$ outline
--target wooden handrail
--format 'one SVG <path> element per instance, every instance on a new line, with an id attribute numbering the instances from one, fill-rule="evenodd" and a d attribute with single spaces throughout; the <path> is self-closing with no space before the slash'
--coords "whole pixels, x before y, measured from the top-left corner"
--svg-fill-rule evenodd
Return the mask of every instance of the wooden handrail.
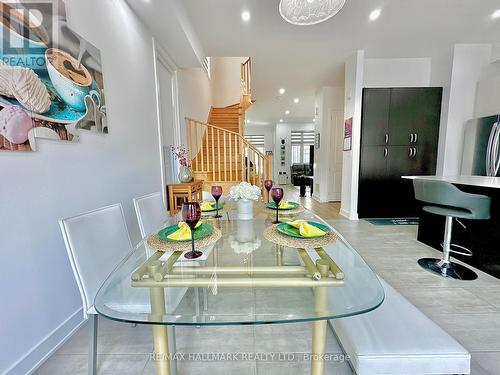
<path id="1" fill-rule="evenodd" d="M 272 171 L 272 155 L 265 155 L 245 139 L 241 134 L 193 119 L 185 117 L 189 152 L 189 157 L 192 162 L 193 172 L 204 173 L 206 181 L 247 181 L 259 185 L 265 179 L 271 179 Z"/>

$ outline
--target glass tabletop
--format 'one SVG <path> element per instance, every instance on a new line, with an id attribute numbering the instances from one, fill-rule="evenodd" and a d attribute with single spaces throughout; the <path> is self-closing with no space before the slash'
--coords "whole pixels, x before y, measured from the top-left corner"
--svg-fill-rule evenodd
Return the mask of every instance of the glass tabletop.
<path id="1" fill-rule="evenodd" d="M 255 202 L 254 220 L 238 220 L 236 211 L 227 210 L 222 219 L 202 219 L 222 231 L 222 237 L 215 243 L 205 248 L 196 248 L 204 253 L 201 258 L 190 260 L 181 255 L 173 265 L 169 274 L 158 285 L 148 273 L 137 282 L 133 283 L 132 274 L 151 257 L 157 258 L 160 254 L 151 249 L 144 239 L 112 273 L 101 287 L 95 299 L 95 306 L 98 313 L 114 320 L 137 323 L 175 325 L 217 325 L 282 323 L 333 319 L 365 313 L 377 308 L 384 301 L 384 291 L 377 277 L 361 257 L 342 237 L 333 226 L 329 225 L 336 238 L 333 242 L 320 248 L 307 248 L 303 250 L 275 244 L 264 237 L 264 231 L 273 226 L 274 211 L 266 208 L 264 202 Z M 321 250 L 341 269 L 336 278 L 331 268 L 318 280 L 309 272 L 317 259 L 321 259 Z M 307 210 L 293 216 L 280 216 L 281 221 L 300 219 L 329 224 L 311 212 Z M 172 252 L 166 252 L 156 261 L 165 262 L 172 256 Z M 181 281 L 172 287 L 171 280 Z M 308 259 L 313 261 L 307 265 Z"/>

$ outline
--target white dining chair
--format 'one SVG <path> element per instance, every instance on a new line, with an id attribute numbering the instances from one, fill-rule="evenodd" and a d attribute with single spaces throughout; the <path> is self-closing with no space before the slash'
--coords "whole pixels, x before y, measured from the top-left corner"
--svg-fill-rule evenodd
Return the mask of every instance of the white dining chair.
<path id="1" fill-rule="evenodd" d="M 94 306 L 94 299 L 100 287 L 115 268 L 133 249 L 127 228 L 121 204 L 115 204 L 72 217 L 60 219 L 59 222 L 74 275 L 79 288 L 82 300 L 84 318 L 89 320 L 90 333 L 89 352 L 89 364 L 88 373 L 92 375 L 97 374 L 97 340 L 98 316 Z"/>
<path id="2" fill-rule="evenodd" d="M 169 214 L 164 204 L 161 192 L 154 193 L 132 199 L 133 201 L 140 229 L 141 237 L 144 238 L 149 234 L 156 230 L 160 229 L 161 225 L 167 223 L 169 216 Z"/>

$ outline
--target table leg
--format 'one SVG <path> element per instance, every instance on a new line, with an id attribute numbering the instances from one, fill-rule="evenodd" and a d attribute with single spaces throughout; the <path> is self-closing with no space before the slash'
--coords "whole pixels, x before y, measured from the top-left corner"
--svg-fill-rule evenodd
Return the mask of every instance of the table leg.
<path id="1" fill-rule="evenodd" d="M 312 344 L 311 367 L 311 375 L 324 375 L 324 361 L 323 357 L 325 353 L 327 328 L 327 320 L 313 321 Z M 315 301 L 315 313 L 322 314 L 327 308 L 327 297 L 328 289 L 325 287 L 318 287 L 314 289 Z M 316 266 L 323 277 L 328 277 L 329 264 L 323 259 L 316 260 Z"/>
<path id="2" fill-rule="evenodd" d="M 276 265 L 278 266 L 282 266 L 283 264 L 283 250 L 284 250 L 283 246 L 279 245 L 276 245 Z"/>
<path id="3" fill-rule="evenodd" d="M 169 352 L 167 326 L 165 325 L 153 325 L 152 328 L 153 334 L 154 354 L 154 358 L 156 365 L 156 375 L 170 375 Z M 150 288 L 151 313 L 154 315 L 163 316 L 166 312 L 164 290 L 164 288 Z"/>

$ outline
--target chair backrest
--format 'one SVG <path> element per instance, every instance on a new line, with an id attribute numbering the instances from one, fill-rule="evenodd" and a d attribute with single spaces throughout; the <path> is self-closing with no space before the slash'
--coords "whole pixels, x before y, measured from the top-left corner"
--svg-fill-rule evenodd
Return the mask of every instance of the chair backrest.
<path id="1" fill-rule="evenodd" d="M 59 220 L 59 222 L 72 268 L 82 297 L 84 317 L 86 318 L 93 306 L 95 297 L 100 287 L 115 268 L 132 250 L 132 246 L 126 224 L 121 204 L 116 204 L 75 216 Z"/>
<path id="2" fill-rule="evenodd" d="M 151 194 L 133 199 L 135 209 L 137 217 L 142 238 L 146 237 L 147 235 L 160 228 L 160 226 L 169 218 L 168 212 L 164 204 L 161 192 Z"/>
<path id="3" fill-rule="evenodd" d="M 454 185 L 448 182 L 422 179 L 415 179 L 413 182 L 415 194 L 415 198 L 420 201 L 440 206 L 444 206 L 457 208 L 469 211 L 473 217 L 470 218 L 487 219 L 490 217 L 490 206 L 491 198 L 487 196 L 469 193 L 462 191 Z"/>

